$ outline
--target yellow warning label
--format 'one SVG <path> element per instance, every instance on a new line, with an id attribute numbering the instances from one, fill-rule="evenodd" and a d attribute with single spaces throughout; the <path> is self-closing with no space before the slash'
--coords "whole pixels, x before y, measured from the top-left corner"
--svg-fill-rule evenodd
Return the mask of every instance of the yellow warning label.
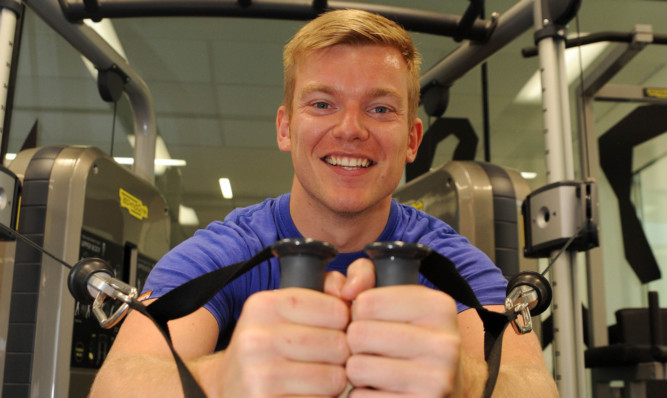
<path id="1" fill-rule="evenodd" d="M 644 88 L 644 93 L 646 97 L 657 98 L 666 99 L 667 97 L 667 89 L 663 88 Z"/>
<path id="2" fill-rule="evenodd" d="M 421 200 L 419 201 L 412 201 L 404 204 L 415 208 L 422 211 L 424 210 L 424 205 L 422 201 Z"/>
<path id="3" fill-rule="evenodd" d="M 121 207 L 127 208 L 130 214 L 140 220 L 147 218 L 148 214 L 148 210 L 147 206 L 144 206 L 141 200 L 119 187 L 119 195 L 120 203 Z"/>

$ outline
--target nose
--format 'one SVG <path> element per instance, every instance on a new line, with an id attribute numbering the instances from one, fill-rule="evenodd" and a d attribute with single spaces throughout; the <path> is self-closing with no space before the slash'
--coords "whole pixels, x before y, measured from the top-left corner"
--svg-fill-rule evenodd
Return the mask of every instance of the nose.
<path id="1" fill-rule="evenodd" d="M 344 108 L 340 115 L 340 119 L 333 130 L 333 136 L 337 138 L 348 140 L 353 140 L 357 139 L 362 140 L 366 140 L 369 136 L 367 128 L 364 122 L 365 112 L 357 106 L 349 106 Z"/>

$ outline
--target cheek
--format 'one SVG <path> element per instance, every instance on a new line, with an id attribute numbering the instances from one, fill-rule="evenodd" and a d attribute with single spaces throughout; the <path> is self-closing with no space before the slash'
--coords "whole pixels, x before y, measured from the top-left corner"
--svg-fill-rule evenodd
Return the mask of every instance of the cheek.
<path id="1" fill-rule="evenodd" d="M 407 137 L 402 136 L 396 136 L 391 143 L 393 150 L 390 152 L 393 154 L 395 162 L 405 162 L 407 153 L 408 146 L 408 142 Z"/>
<path id="2" fill-rule="evenodd" d="M 302 124 L 298 134 L 297 142 L 301 151 L 312 152 L 318 153 L 318 151 L 325 151 L 333 145 L 330 140 L 332 135 L 328 134 L 330 130 L 328 127 L 322 124 L 314 124 Z"/>
<path id="3" fill-rule="evenodd" d="M 309 131 L 307 133 L 302 130 L 292 134 L 291 145 L 292 149 L 291 151 L 293 160 L 305 160 L 317 156 L 319 142 L 316 135 Z"/>

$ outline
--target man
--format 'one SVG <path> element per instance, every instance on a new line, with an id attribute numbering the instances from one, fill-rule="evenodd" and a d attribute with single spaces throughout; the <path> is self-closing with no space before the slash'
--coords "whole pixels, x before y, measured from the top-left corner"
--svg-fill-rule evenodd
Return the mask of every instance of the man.
<path id="1" fill-rule="evenodd" d="M 416 117 L 419 97 L 419 57 L 407 33 L 396 24 L 371 13 L 349 10 L 327 13 L 304 26 L 284 48 L 285 96 L 276 118 L 278 147 L 291 153 L 295 173 L 291 193 L 230 214 L 224 222 L 214 223 L 164 256 L 147 281 L 151 301 L 195 276 L 248 258 L 276 240 L 293 237 L 307 237 L 331 243 L 342 253 L 330 263 L 323 293 L 297 288 L 272 290 L 278 286 L 279 272 L 277 260 L 266 261 L 226 287 L 203 308 L 169 324 L 175 346 L 208 396 L 241 397 L 298 396 L 339 396 L 350 383 L 352 397 L 399 396 L 480 396 L 486 380 L 482 324 L 474 310 L 467 310 L 444 293 L 423 285 L 374 288 L 373 262 L 361 256 L 364 245 L 376 241 L 399 240 L 423 243 L 449 257 L 470 282 L 482 304 L 501 312 L 505 283 L 497 268 L 482 254 L 442 222 L 391 200 L 391 194 L 400 181 L 405 163 L 413 161 L 422 138 L 422 122 Z M 129 314 L 93 387 L 93 395 L 179 395 L 181 391 L 172 356 L 154 326 L 140 314 Z M 534 336 L 506 335 L 497 392 L 530 391 L 530 396 L 551 396 L 555 390 Z"/>

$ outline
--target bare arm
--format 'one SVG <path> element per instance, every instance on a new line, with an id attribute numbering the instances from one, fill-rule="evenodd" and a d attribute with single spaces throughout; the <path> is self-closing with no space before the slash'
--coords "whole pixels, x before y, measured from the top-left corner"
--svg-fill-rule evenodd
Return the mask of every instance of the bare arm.
<path id="1" fill-rule="evenodd" d="M 108 356 L 98 374 L 91 390 L 91 397 L 122 396 L 126 394 L 134 395 L 183 396 L 182 390 L 174 360 L 165 340 L 156 327 L 143 315 L 133 311 L 126 318 Z M 223 354 L 212 355 L 218 336 L 218 324 L 208 310 L 202 308 L 183 318 L 169 323 L 169 327 L 173 342 L 179 354 L 186 363 L 196 379 L 200 380 L 206 373 L 207 369 L 212 370 L 218 365 L 219 359 Z"/>
<path id="2" fill-rule="evenodd" d="M 523 335 L 517 335 L 510 326 L 504 333 L 500 370 L 492 397 L 516 397 L 518 389 L 528 392 L 530 396 L 539 397 L 557 397 L 558 394 L 554 380 L 550 374 L 543 359 L 541 347 L 534 333 Z M 463 396 L 470 397 L 481 397 L 488 375 L 483 350 L 483 325 L 475 310 L 470 309 L 458 314 L 458 321 L 461 334 L 462 365 L 461 369 L 462 377 Z M 487 306 L 489 310 L 500 312 L 504 310 L 503 306 Z"/>
<path id="3" fill-rule="evenodd" d="M 333 296 L 305 289 L 281 289 L 256 293 L 247 299 L 229 345 L 225 351 L 213 354 L 218 335 L 218 323 L 207 309 L 200 309 L 192 314 L 169 323 L 174 346 L 208 397 L 256 397 L 306 395 L 311 396 L 335 396 L 343 391 L 347 383 L 343 366 L 349 354 L 344 331 L 349 319 L 349 309 L 344 302 Z M 168 347 L 154 325 L 140 314 L 129 314 L 93 386 L 92 396 L 121 396 L 128 393 L 133 396 L 183 396 L 175 364 Z M 329 280 L 343 280 L 342 274 L 330 275 Z"/>

